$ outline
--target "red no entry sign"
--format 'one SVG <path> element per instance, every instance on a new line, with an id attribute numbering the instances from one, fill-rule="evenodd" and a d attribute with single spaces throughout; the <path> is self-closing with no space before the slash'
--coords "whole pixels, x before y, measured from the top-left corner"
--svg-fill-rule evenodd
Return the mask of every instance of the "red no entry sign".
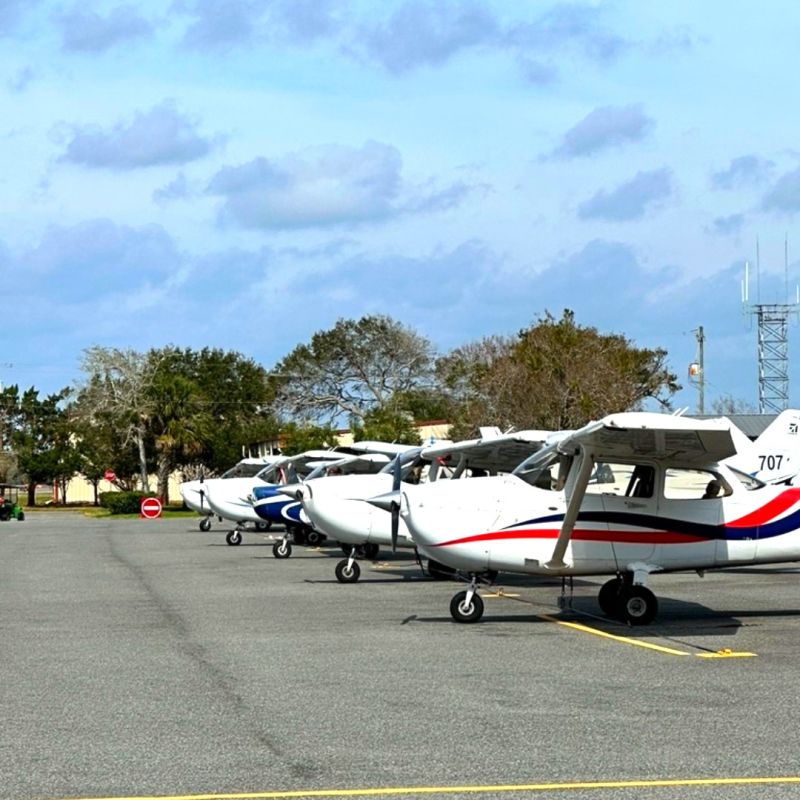
<path id="1" fill-rule="evenodd" d="M 152 498 L 142 498 L 140 506 L 140 516 L 147 519 L 155 519 L 161 516 L 162 506 L 160 499 L 150 497 Z"/>

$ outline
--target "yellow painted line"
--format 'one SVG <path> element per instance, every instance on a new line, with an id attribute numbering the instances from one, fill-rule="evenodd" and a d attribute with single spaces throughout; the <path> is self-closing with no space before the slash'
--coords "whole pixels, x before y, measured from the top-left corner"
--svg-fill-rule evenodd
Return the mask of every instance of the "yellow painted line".
<path id="1" fill-rule="evenodd" d="M 697 657 L 710 659 L 717 658 L 740 658 L 757 657 L 756 653 L 745 651 L 733 651 L 727 648 L 711 653 L 696 653 Z"/>
<path id="2" fill-rule="evenodd" d="M 375 788 L 272 791 L 245 793 L 222 793 L 183 795 L 133 796 L 112 796 L 101 798 L 82 798 L 84 800 L 279 800 L 283 798 L 326 797 L 359 797 L 472 793 L 531 792 L 585 790 L 672 788 L 688 787 L 755 786 L 800 784 L 800 776 L 782 776 L 778 777 L 761 777 L 670 779 L 572 782 L 564 783 L 540 783 L 505 785 L 477 785 L 422 787 L 381 787 Z"/>
<path id="3" fill-rule="evenodd" d="M 745 651 L 734 651 L 728 648 L 713 652 L 691 653 L 611 633 L 579 623 L 558 619 L 548 614 L 535 614 L 539 618 L 569 628 L 633 646 L 656 651 L 667 655 L 680 656 L 694 655 L 700 658 L 710 659 L 731 658 L 744 658 L 757 657 L 756 653 Z M 494 598 L 498 597 L 519 598 L 518 594 L 506 593 L 501 587 L 496 594 L 481 594 L 482 597 Z"/>
<path id="4" fill-rule="evenodd" d="M 539 617 L 546 620 L 565 627 L 634 646 L 652 650 L 669 655 L 682 656 L 686 656 L 691 655 L 687 652 L 678 650 L 651 643 L 613 634 L 578 623 L 570 622 L 558 619 L 546 614 L 538 614 Z"/>

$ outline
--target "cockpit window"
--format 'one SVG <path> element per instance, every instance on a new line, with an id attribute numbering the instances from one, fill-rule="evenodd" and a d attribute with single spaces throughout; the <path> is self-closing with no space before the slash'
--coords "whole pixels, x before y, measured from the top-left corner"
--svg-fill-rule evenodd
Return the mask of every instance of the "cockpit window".
<path id="1" fill-rule="evenodd" d="M 527 459 L 514 469 L 513 474 L 534 487 L 547 490 L 562 490 L 571 458 L 559 454 L 554 447 L 550 452 L 540 451 Z"/>
<path id="2" fill-rule="evenodd" d="M 237 478 L 242 477 L 246 478 L 255 476 L 264 469 L 264 464 L 237 464 L 222 475 L 223 478 Z"/>
<path id="3" fill-rule="evenodd" d="M 709 470 L 670 468 L 664 472 L 664 495 L 665 499 L 682 500 L 715 500 L 732 494 L 732 490 L 728 483 L 718 474 Z"/>

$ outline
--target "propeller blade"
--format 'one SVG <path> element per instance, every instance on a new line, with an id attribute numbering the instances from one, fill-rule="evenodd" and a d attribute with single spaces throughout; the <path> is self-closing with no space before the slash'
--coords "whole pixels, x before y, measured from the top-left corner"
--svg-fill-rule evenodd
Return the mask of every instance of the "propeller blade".
<path id="1" fill-rule="evenodd" d="M 204 480 L 204 476 L 205 475 L 201 474 L 199 481 L 201 485 L 200 492 L 199 490 L 200 498 L 200 508 L 202 513 L 204 509 L 204 505 L 205 493 L 203 486 Z"/>
<path id="2" fill-rule="evenodd" d="M 399 527 L 400 509 L 400 503 L 394 500 L 391 505 L 391 529 L 392 551 L 395 552 L 397 544 Z"/>
<path id="3" fill-rule="evenodd" d="M 400 490 L 402 477 L 402 468 L 400 456 L 399 455 L 394 459 L 393 478 L 393 482 L 392 491 L 397 492 Z"/>

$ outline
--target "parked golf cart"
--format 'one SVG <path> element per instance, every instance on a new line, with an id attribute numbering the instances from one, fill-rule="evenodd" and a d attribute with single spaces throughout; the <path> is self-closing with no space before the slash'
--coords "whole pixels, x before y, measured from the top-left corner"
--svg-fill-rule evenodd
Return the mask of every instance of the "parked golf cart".
<path id="1" fill-rule="evenodd" d="M 19 496 L 20 490 L 25 491 L 27 487 L 13 484 L 0 484 L 0 521 L 7 521 L 13 519 L 22 522 L 25 518 L 25 514 L 19 502 Z"/>

